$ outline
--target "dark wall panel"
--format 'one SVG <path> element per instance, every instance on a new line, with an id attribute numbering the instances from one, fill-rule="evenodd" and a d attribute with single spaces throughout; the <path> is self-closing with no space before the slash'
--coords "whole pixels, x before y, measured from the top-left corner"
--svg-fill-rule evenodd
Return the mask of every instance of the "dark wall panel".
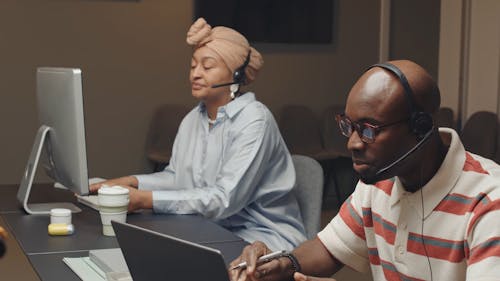
<path id="1" fill-rule="evenodd" d="M 421 65 L 428 70 L 433 77 L 437 80 L 438 66 L 439 44 L 440 18 L 440 0 L 396 0 L 391 3 L 390 59 L 410 59 Z"/>

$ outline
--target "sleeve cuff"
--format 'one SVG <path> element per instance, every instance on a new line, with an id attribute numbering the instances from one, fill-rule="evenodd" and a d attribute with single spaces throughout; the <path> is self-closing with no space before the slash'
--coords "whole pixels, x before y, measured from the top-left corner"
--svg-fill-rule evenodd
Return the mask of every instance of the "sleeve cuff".
<path id="1" fill-rule="evenodd" d="M 318 233 L 318 237 L 325 247 L 330 253 L 333 256 L 341 262 L 357 271 L 362 272 L 369 272 L 369 264 L 367 258 L 359 255 L 351 250 L 339 237 L 340 237 L 338 233 L 336 233 L 330 222 L 323 230 Z"/>

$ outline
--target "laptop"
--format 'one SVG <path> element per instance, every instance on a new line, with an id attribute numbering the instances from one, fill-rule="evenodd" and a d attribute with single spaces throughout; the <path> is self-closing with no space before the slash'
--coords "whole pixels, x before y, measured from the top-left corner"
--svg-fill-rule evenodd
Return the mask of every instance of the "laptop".
<path id="1" fill-rule="evenodd" d="M 139 227 L 131 224 L 112 221 L 112 225 L 129 270 L 134 281 L 174 280 L 179 281 L 197 281 L 201 280 L 230 281 L 222 253 L 218 250 L 170 236 Z"/>

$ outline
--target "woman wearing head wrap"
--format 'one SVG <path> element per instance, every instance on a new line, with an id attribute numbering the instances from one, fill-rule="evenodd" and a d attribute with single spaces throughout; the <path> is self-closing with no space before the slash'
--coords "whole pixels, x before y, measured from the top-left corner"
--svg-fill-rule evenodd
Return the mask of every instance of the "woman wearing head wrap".
<path id="1" fill-rule="evenodd" d="M 255 78 L 263 63 L 262 57 L 258 51 L 251 47 L 245 37 L 236 31 L 226 27 L 211 28 L 201 17 L 190 28 L 187 35 L 187 43 L 193 47 L 190 75 L 192 95 L 201 102 L 183 120 L 178 130 L 169 164 L 164 171 L 151 174 L 124 177 L 91 186 L 91 190 L 95 191 L 103 184 L 116 184 L 128 186 L 130 190 L 130 202 L 129 209 L 152 208 L 157 212 L 183 214 L 200 214 L 213 220 L 247 241 L 263 241 L 273 249 L 292 249 L 305 239 L 305 232 L 297 202 L 291 191 L 295 183 L 295 171 L 291 158 L 271 112 L 261 103 L 256 100 L 254 93 L 241 91 L 240 86 L 250 84 Z"/>

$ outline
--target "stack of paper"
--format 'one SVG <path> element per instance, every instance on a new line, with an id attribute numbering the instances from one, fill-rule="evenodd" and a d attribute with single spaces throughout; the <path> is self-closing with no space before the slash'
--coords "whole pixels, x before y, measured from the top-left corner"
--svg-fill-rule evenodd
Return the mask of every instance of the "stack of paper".
<path id="1" fill-rule="evenodd" d="M 89 259 L 89 257 L 76 257 L 72 258 L 66 257 L 62 261 L 67 264 L 75 273 L 78 277 L 84 281 L 106 281 L 106 274 Z"/>
<path id="2" fill-rule="evenodd" d="M 70 258 L 68 257 L 62 259 L 83 281 L 132 281 L 129 271 L 122 253 L 119 248 L 115 248 L 111 249 L 102 249 L 89 251 L 89 257 L 80 257 Z"/>
<path id="3" fill-rule="evenodd" d="M 128 268 L 122 252 L 120 248 L 114 248 L 110 249 L 89 250 L 89 256 L 90 260 L 106 273 L 113 272 L 128 272 L 129 270 Z"/>

